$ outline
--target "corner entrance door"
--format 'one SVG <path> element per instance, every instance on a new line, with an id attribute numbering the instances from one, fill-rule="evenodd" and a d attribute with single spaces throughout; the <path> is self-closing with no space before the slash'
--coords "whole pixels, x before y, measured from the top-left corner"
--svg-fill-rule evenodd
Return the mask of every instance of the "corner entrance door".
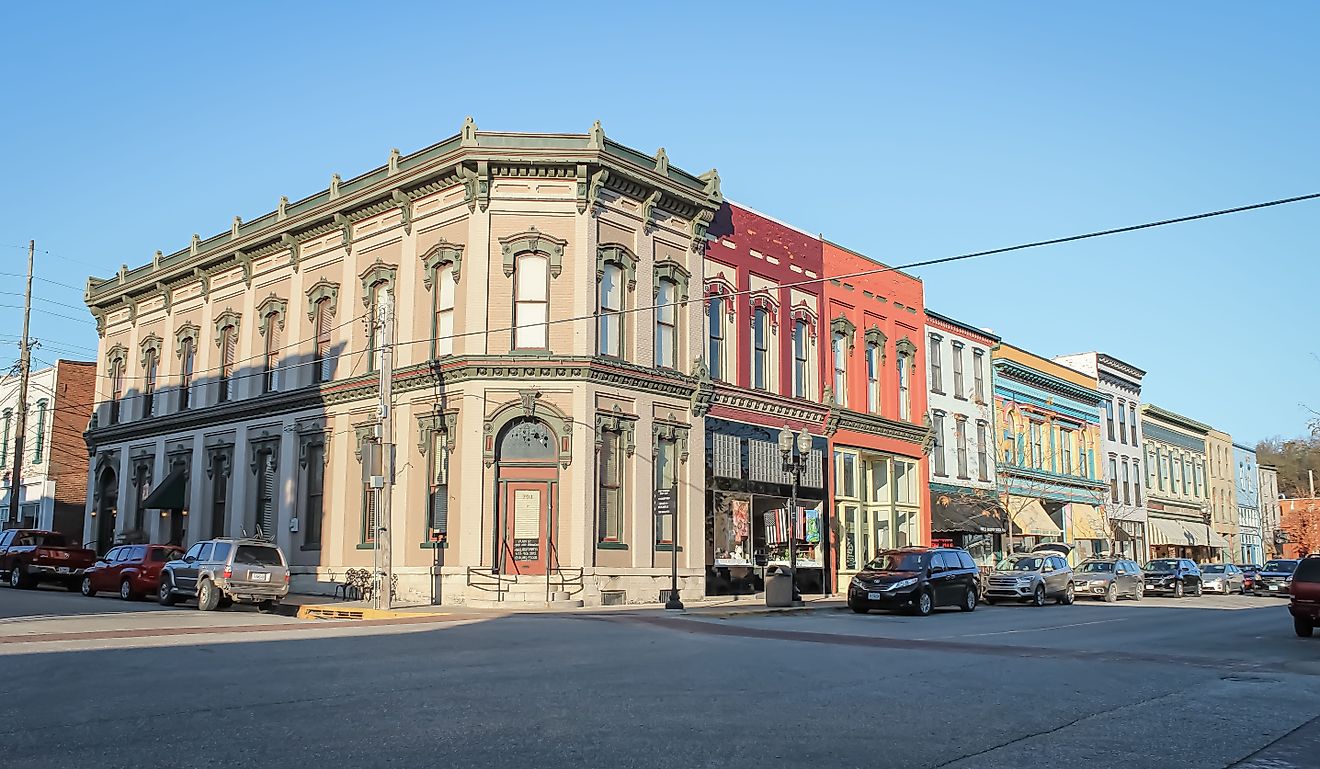
<path id="1" fill-rule="evenodd" d="M 550 496 L 550 483 L 539 481 L 508 481 L 504 486 L 503 510 L 505 553 L 504 572 L 510 574 L 544 575 L 546 571 L 547 553 L 547 524 L 551 515 Z"/>

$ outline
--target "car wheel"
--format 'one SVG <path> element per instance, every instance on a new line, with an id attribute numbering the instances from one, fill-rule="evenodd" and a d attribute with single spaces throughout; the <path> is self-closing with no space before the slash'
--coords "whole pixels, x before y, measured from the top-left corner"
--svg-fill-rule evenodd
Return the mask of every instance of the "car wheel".
<path id="1" fill-rule="evenodd" d="M 1075 590 L 1073 585 L 1069 583 L 1066 588 L 1065 591 L 1057 600 L 1058 605 L 1072 605 L 1075 601 Z"/>
<path id="2" fill-rule="evenodd" d="M 1133 596 L 1133 600 L 1140 602 L 1144 597 L 1145 592 L 1143 587 L 1136 590 Z"/>
<path id="3" fill-rule="evenodd" d="M 167 577 L 161 576 L 158 592 L 158 603 L 165 607 L 173 606 L 177 603 L 177 599 L 172 590 L 172 581 Z"/>
<path id="4" fill-rule="evenodd" d="M 1300 637 L 1312 637 L 1315 625 L 1310 620 L 1298 617 L 1294 617 L 1294 627 L 1296 635 Z"/>
<path id="5" fill-rule="evenodd" d="M 129 601 L 137 600 L 138 595 L 132 588 L 131 580 L 126 578 L 127 579 L 122 580 L 119 590 L 119 596 L 122 600 Z"/>
<path id="6" fill-rule="evenodd" d="M 208 579 L 202 581 L 199 586 L 197 598 L 197 606 L 200 611 L 213 611 L 218 607 L 220 599 L 220 592 L 216 587 L 213 582 Z"/>
<path id="7" fill-rule="evenodd" d="M 94 597 L 97 592 L 93 587 L 90 578 L 85 576 L 81 583 L 80 590 L 83 596 Z"/>
<path id="8" fill-rule="evenodd" d="M 1239 586 L 1238 594 L 1241 595 L 1245 595 L 1246 591 L 1245 584 L 1243 584 Z"/>
<path id="9" fill-rule="evenodd" d="M 11 568 L 9 579 L 9 583 L 12 588 L 19 589 L 27 589 L 32 587 L 32 582 L 23 572 L 23 568 L 22 564 L 16 563 Z"/>
<path id="10" fill-rule="evenodd" d="M 258 602 L 257 607 L 259 613 L 269 613 L 273 612 L 276 605 L 275 600 L 265 600 Z"/>
<path id="11" fill-rule="evenodd" d="M 1033 604 L 1038 607 L 1045 605 L 1046 599 L 1046 593 L 1043 585 L 1037 585 L 1033 594 L 1032 601 Z"/>
<path id="12" fill-rule="evenodd" d="M 1113 603 L 1117 601 L 1117 590 L 1115 584 L 1111 582 L 1108 586 L 1102 599 L 1107 603 Z"/>
<path id="13" fill-rule="evenodd" d="M 1174 583 L 1173 597 L 1180 599 L 1184 597 L 1184 589 L 1183 584 L 1180 580 Z"/>
<path id="14" fill-rule="evenodd" d="M 1203 587 L 1201 583 L 1197 583 L 1192 594 L 1195 597 L 1200 597 L 1203 593 Z"/>
<path id="15" fill-rule="evenodd" d="M 914 609 L 914 613 L 921 617 L 929 616 L 932 612 L 934 608 L 934 600 L 930 590 L 922 590 L 919 594 Z"/>
<path id="16" fill-rule="evenodd" d="M 960 610 L 967 612 L 975 611 L 978 601 L 977 591 L 973 588 L 968 587 L 966 591 L 963 602 L 959 606 Z"/>
<path id="17" fill-rule="evenodd" d="M 847 602 L 848 608 L 853 612 L 859 614 L 866 614 L 869 612 L 869 608 L 863 605 L 859 605 L 850 599 Z"/>

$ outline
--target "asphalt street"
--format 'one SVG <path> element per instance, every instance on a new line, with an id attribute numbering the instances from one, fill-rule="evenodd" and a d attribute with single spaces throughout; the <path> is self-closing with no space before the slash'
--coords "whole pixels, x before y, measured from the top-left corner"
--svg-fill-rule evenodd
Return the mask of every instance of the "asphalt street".
<path id="1" fill-rule="evenodd" d="M 23 767 L 138 767 L 145 761 L 189 767 L 344 766 L 645 767 L 879 767 L 1042 769 L 1096 764 L 1134 769 L 1320 767 L 1320 639 L 1296 639 L 1282 601 L 1238 596 L 1063 607 L 997 607 L 918 618 L 828 611 L 766 616 L 667 615 L 658 611 L 468 617 L 393 625 L 302 622 L 252 613 L 162 612 L 145 603 L 132 615 L 109 614 L 120 601 L 0 590 L 0 610 L 12 618 L 0 624 L 0 755 L 20 758 Z M 114 636 L 19 642 L 12 634 L 51 624 L 130 628 Z M 88 614 L 12 619 L 16 600 L 62 604 L 63 610 Z M 211 630 L 170 636 L 163 628 L 212 626 Z"/>

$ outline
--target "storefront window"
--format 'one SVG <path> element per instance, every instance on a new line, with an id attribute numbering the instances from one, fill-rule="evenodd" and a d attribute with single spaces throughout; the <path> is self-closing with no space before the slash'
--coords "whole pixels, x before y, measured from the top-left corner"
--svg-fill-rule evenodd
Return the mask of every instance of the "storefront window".
<path id="1" fill-rule="evenodd" d="M 870 495 L 867 501 L 871 503 L 888 503 L 890 499 L 888 459 L 872 460 L 867 463 L 870 468 Z"/>
<path id="2" fill-rule="evenodd" d="M 852 454 L 844 454 L 842 457 L 841 486 L 841 495 L 848 497 L 857 497 L 856 484 L 856 457 Z"/>

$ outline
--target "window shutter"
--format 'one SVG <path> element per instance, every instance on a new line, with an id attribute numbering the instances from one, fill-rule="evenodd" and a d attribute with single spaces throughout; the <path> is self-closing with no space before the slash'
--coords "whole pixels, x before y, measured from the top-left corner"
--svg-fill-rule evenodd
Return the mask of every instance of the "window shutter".
<path id="1" fill-rule="evenodd" d="M 274 391 L 279 389 L 280 373 L 279 363 L 282 344 L 281 333 L 276 316 L 272 315 L 268 317 L 267 344 L 267 358 L 269 390 Z"/>
<path id="2" fill-rule="evenodd" d="M 330 378 L 330 318 L 328 308 L 328 299 L 321 299 L 317 305 L 316 331 L 317 339 L 317 346 L 319 357 L 319 382 L 327 382 Z"/>
<path id="3" fill-rule="evenodd" d="M 448 494 L 446 485 L 438 485 L 433 488 L 431 496 L 431 528 L 447 535 L 448 509 Z"/>
<path id="4" fill-rule="evenodd" d="M 258 507 L 259 524 L 262 538 L 273 541 L 275 536 L 276 469 L 273 453 L 267 453 L 263 462 L 263 474 L 261 490 L 262 500 Z"/>
<path id="5" fill-rule="evenodd" d="M 364 523 L 363 542 L 371 542 L 375 540 L 376 522 L 375 495 L 370 487 L 364 486 Z"/>

